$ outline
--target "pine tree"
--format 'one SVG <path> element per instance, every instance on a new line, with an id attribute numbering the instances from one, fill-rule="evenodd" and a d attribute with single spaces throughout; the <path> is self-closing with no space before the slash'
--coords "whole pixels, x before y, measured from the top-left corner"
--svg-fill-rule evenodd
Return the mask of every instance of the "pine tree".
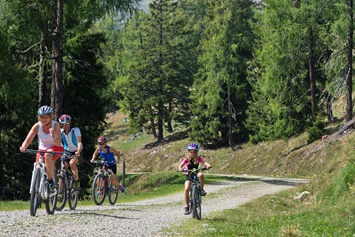
<path id="1" fill-rule="evenodd" d="M 192 132 L 189 134 L 192 139 L 202 143 L 216 143 L 220 141 L 224 143 L 228 142 L 233 149 L 235 148 L 235 142 L 232 134 L 238 131 L 242 132 L 244 129 L 245 112 L 247 108 L 247 101 L 250 95 L 250 91 L 246 76 L 247 61 L 251 59 L 252 53 L 253 34 L 249 22 L 253 17 L 253 13 L 251 7 L 251 1 L 244 0 L 230 1 L 226 0 L 222 1 L 208 0 L 207 3 L 207 15 L 204 22 L 205 26 L 204 36 L 201 45 L 201 54 L 199 57 L 199 64 L 200 68 L 196 76 L 192 98 L 193 102 L 190 106 L 194 116 L 192 123 Z"/>

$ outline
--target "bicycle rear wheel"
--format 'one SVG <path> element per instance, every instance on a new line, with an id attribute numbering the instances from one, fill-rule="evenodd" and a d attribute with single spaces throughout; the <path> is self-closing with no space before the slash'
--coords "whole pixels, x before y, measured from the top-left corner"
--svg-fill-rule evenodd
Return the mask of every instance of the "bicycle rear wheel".
<path id="1" fill-rule="evenodd" d="M 31 216 L 35 216 L 37 209 L 40 203 L 40 195 L 39 191 L 40 181 L 40 168 L 36 168 L 33 173 L 32 180 L 32 184 L 30 192 L 31 192 L 30 197 L 30 214 Z"/>
<path id="2" fill-rule="evenodd" d="M 94 201 L 96 205 L 102 205 L 106 196 L 106 190 L 105 186 L 104 179 L 103 175 L 99 174 L 97 174 L 94 179 L 93 181 L 92 188 L 92 196 Z"/>
<path id="3" fill-rule="evenodd" d="M 57 200 L 57 196 L 58 191 L 57 189 L 56 191 L 57 193 L 53 194 L 54 193 L 49 192 L 48 198 L 45 201 L 47 214 L 54 214 L 56 208 Z M 48 181 L 46 184 L 47 186 L 47 190 L 50 190 Z M 55 182 L 56 182 L 55 178 L 54 181 Z"/>
<path id="4" fill-rule="evenodd" d="M 67 180 L 65 171 L 61 171 L 62 173 L 63 174 L 58 173 L 56 179 L 56 180 L 58 187 L 57 201 L 56 210 L 59 211 L 63 210 L 64 206 L 65 207 L 67 196 Z"/>
<path id="5" fill-rule="evenodd" d="M 115 205 L 116 202 L 118 197 L 118 187 L 114 186 L 110 180 L 108 187 L 109 187 L 109 191 L 108 195 L 109 201 L 111 205 Z"/>

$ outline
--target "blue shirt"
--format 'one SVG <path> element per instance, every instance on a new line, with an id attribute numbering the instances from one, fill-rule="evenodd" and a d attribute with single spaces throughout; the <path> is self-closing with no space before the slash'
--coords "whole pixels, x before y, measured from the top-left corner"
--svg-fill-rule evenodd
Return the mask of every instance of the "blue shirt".
<path id="1" fill-rule="evenodd" d="M 100 152 L 99 150 L 100 156 L 100 157 L 106 161 L 111 162 L 116 162 L 115 158 L 114 157 L 114 153 L 110 152 L 110 146 L 106 146 L 107 150 L 106 154 L 105 152 L 104 154 L 101 147 L 100 148 Z M 114 166 L 117 164 L 109 163 L 111 164 L 108 164 L 109 167 Z"/>

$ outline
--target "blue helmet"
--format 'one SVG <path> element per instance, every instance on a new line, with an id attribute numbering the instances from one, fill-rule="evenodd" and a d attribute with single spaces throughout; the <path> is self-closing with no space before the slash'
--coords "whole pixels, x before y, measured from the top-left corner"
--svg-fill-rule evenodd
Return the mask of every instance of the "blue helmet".
<path id="1" fill-rule="evenodd" d="M 187 147 L 187 150 L 194 150 L 198 151 L 199 149 L 199 148 L 198 144 L 194 143 L 190 143 Z"/>

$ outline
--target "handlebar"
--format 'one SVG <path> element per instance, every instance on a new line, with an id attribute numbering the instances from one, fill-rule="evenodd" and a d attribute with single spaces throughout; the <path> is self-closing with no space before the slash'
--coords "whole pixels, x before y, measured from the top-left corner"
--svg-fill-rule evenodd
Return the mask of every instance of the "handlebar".
<path id="1" fill-rule="evenodd" d="M 184 172 L 197 173 L 199 171 L 209 170 L 213 168 L 212 167 L 206 168 L 208 167 L 202 167 L 198 169 L 186 170 L 188 169 L 182 169 L 181 173 L 182 172 Z"/>
<path id="2" fill-rule="evenodd" d="M 41 150 L 27 149 L 26 148 L 25 153 L 30 154 L 35 154 L 39 153 L 43 154 L 45 153 L 49 153 L 53 155 L 58 154 L 63 154 L 63 152 L 47 151 Z"/>
<path id="3" fill-rule="evenodd" d="M 95 160 L 91 163 L 98 164 L 116 164 L 116 162 L 101 160 Z"/>

